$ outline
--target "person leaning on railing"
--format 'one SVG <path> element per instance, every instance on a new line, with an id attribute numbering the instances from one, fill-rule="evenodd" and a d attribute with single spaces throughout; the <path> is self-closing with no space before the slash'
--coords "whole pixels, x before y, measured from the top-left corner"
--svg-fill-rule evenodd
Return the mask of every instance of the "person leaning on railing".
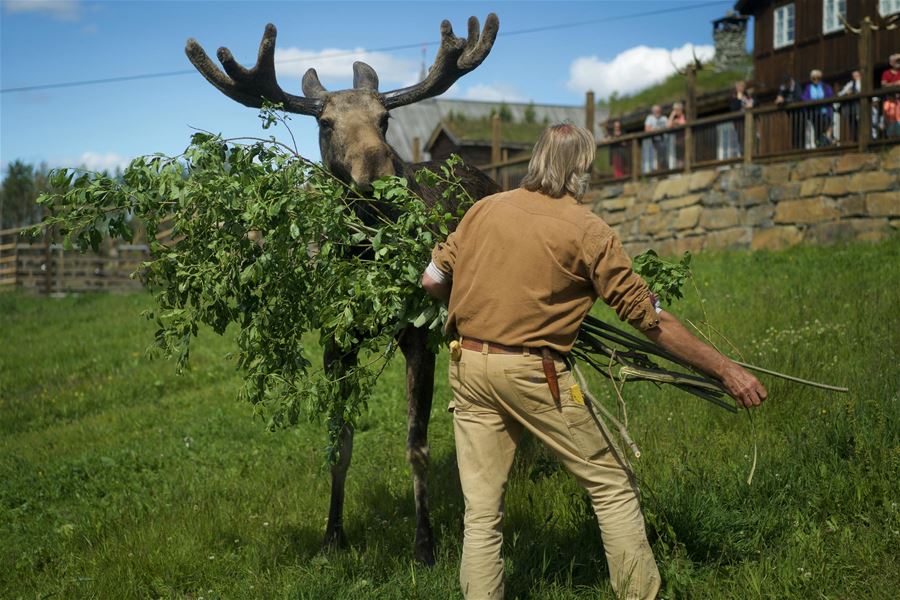
<path id="1" fill-rule="evenodd" d="M 830 146 L 833 142 L 833 110 L 831 106 L 824 104 L 823 105 L 810 108 L 805 111 L 807 127 L 811 134 L 810 147 Z M 834 91 L 830 85 L 822 81 L 822 71 L 814 68 L 810 73 L 810 82 L 804 88 L 801 99 L 805 101 L 814 101 L 834 97 Z"/>
<path id="2" fill-rule="evenodd" d="M 668 165 L 670 169 L 682 168 L 684 162 L 677 157 L 683 154 L 684 137 L 683 132 L 680 134 L 669 134 L 666 136 L 667 140 Z M 684 105 L 680 102 L 674 102 L 670 113 L 667 119 L 667 126 L 670 128 L 682 126 L 686 124 L 686 116 L 684 112 Z"/>
<path id="3" fill-rule="evenodd" d="M 625 167 L 625 158 L 628 151 L 628 145 L 622 141 L 618 143 L 609 145 L 609 159 L 612 172 L 614 178 L 621 178 L 627 175 Z M 610 141 L 623 136 L 621 122 L 619 119 L 607 123 L 607 135 Z"/>
<path id="4" fill-rule="evenodd" d="M 775 104 L 783 108 L 787 105 L 800 101 L 800 91 L 794 78 L 789 74 L 784 74 L 775 99 Z M 788 109 L 786 112 L 788 120 L 788 129 L 790 137 L 789 149 L 797 149 L 803 147 L 803 120 L 798 111 Z"/>
<path id="5" fill-rule="evenodd" d="M 660 134 L 644 139 L 642 143 L 643 167 L 644 172 L 654 171 L 665 167 L 660 164 L 665 153 L 666 145 L 664 136 Z M 663 115 L 661 106 L 657 104 L 652 106 L 650 114 L 645 118 L 644 127 L 644 132 L 651 132 L 660 131 L 668 128 L 668 119 Z"/>
<path id="6" fill-rule="evenodd" d="M 833 107 L 835 111 L 834 118 L 834 132 L 833 136 L 836 142 L 840 142 L 842 138 L 842 127 L 847 129 L 850 135 L 850 142 L 858 141 L 859 110 L 859 101 L 847 102 L 843 104 L 834 102 Z M 854 70 L 851 75 L 851 79 L 838 91 L 838 96 L 844 96 L 862 93 L 862 78 L 860 70 Z"/>
<path id="7" fill-rule="evenodd" d="M 885 128 L 885 135 L 888 137 L 900 137 L 900 93 L 886 94 L 882 104 Z M 900 53 L 890 55 L 889 60 L 890 69 L 885 70 L 881 77 L 881 86 L 885 88 L 900 88 Z"/>

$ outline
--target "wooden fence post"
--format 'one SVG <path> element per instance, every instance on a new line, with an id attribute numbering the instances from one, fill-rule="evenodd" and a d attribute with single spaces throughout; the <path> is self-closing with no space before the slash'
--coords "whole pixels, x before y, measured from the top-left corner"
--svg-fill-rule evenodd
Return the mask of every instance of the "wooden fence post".
<path id="1" fill-rule="evenodd" d="M 869 94 L 873 88 L 872 50 L 872 31 L 870 18 L 867 16 L 861 19 L 858 46 L 859 64 L 862 77 L 861 94 Z M 871 96 L 866 95 L 859 100 L 858 136 L 859 152 L 867 152 L 871 134 Z"/>
<path id="2" fill-rule="evenodd" d="M 44 274 L 44 294 L 49 295 L 52 289 L 52 270 L 51 237 L 51 229 L 45 226 L 43 239 L 44 243 L 43 256 L 44 254 L 44 265 L 45 269 Z M 45 219 L 47 214 L 45 210 Z"/>
<path id="3" fill-rule="evenodd" d="M 415 163 L 421 162 L 421 146 L 420 137 L 416 136 L 412 138 L 412 161 Z"/>
<path id="4" fill-rule="evenodd" d="M 693 134 L 691 122 L 688 122 L 684 131 L 684 173 L 690 173 L 692 169 L 693 155 Z"/>
<path id="5" fill-rule="evenodd" d="M 502 171 L 500 179 L 501 190 L 506 191 L 510 189 L 510 181 L 509 168 L 504 168 Z M 508 161 L 509 157 L 509 150 L 505 148 L 502 150 L 501 159 L 504 163 Z"/>
<path id="6" fill-rule="evenodd" d="M 57 285 L 56 289 L 57 293 L 62 294 L 65 288 L 64 282 L 65 274 L 65 261 L 64 248 L 61 244 L 59 248 L 59 256 L 57 264 Z"/>
<path id="7" fill-rule="evenodd" d="M 18 288 L 18 253 L 18 234 L 13 235 L 13 241 L 14 246 L 13 248 L 14 254 L 13 267 L 14 265 L 12 289 Z"/>
<path id="8" fill-rule="evenodd" d="M 697 65 L 693 63 L 687 67 L 686 74 L 686 86 L 685 117 L 689 123 L 697 118 L 696 93 L 696 79 Z"/>
<path id="9" fill-rule="evenodd" d="M 499 114 L 494 114 L 492 118 L 491 143 L 491 162 L 495 165 L 500 162 L 501 158 L 500 139 L 501 141 L 501 122 Z M 499 183 L 498 176 L 499 171 L 497 166 L 494 166 L 492 170 L 492 177 L 495 182 Z"/>
<path id="10" fill-rule="evenodd" d="M 631 143 L 631 177 L 633 181 L 638 181 L 641 168 L 641 156 L 640 143 L 637 138 L 632 138 Z"/>
<path id="11" fill-rule="evenodd" d="M 754 129 L 753 114 L 751 110 L 746 110 L 744 113 L 744 139 L 743 150 L 744 154 L 743 158 L 745 163 L 751 163 L 753 156 L 755 136 Z"/>
<path id="12" fill-rule="evenodd" d="M 586 91 L 585 110 L 585 126 L 587 130 L 593 134 L 595 127 L 595 97 L 593 91 Z"/>

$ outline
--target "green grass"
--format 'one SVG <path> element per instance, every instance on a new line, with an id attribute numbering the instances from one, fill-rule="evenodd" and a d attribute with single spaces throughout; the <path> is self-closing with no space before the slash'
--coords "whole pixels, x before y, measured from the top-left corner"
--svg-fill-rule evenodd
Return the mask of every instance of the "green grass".
<path id="1" fill-rule="evenodd" d="M 232 347 L 229 339 L 202 332 L 188 373 L 175 377 L 172 363 L 142 358 L 153 327 L 138 316 L 151 300 L 144 295 L 52 299 L 0 295 L 0 598 L 456 598 L 462 510 L 447 403 L 446 354 L 440 357 L 432 424 L 431 508 L 440 546 L 437 565 L 429 570 L 412 564 L 413 506 L 410 475 L 404 459 L 405 407 L 401 361 L 394 363 L 376 388 L 357 436 L 345 510 L 351 548 L 342 552 L 320 552 L 329 491 L 323 427 L 310 423 L 289 431 L 267 433 L 249 407 L 233 400 L 240 377 L 223 357 Z M 797 248 L 781 253 L 708 253 L 694 258 L 695 274 L 708 316 L 754 362 L 801 376 L 851 387 L 849 395 L 818 391 L 766 378 L 771 400 L 753 414 L 760 460 L 752 487 L 745 483 L 755 438 L 746 414 L 732 415 L 683 393 L 642 384 L 626 385 L 631 433 L 644 454 L 636 461 L 650 537 L 664 580 L 664 598 L 893 598 L 900 586 L 895 554 L 900 540 L 900 410 L 898 406 L 900 235 L 880 244 L 825 248 Z M 536 445 L 527 441 L 519 452 L 508 495 L 505 550 L 509 598 L 612 598 L 594 518 L 576 484 Z M 703 317 L 697 295 L 692 291 L 672 311 L 693 321 Z M 593 390 L 609 397 L 599 378 Z"/>
<path id="2" fill-rule="evenodd" d="M 670 76 L 662 82 L 634 94 L 620 97 L 614 96 L 600 102 L 600 106 L 608 108 L 610 118 L 617 117 L 629 114 L 637 110 L 648 110 L 653 104 L 665 104 L 680 100 L 684 100 L 686 92 L 685 76 L 676 73 Z M 750 65 L 746 69 L 737 68 L 719 73 L 714 71 L 709 67 L 699 71 L 696 80 L 696 92 L 698 96 L 706 93 L 724 90 L 732 88 L 736 81 L 747 78 Z"/>

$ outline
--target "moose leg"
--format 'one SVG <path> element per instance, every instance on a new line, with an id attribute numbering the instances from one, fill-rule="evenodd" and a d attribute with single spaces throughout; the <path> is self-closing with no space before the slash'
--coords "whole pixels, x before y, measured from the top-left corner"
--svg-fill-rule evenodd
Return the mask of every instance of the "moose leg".
<path id="1" fill-rule="evenodd" d="M 406 359 L 407 376 L 408 418 L 407 457 L 412 469 L 416 515 L 416 528 L 414 548 L 414 559 L 429 566 L 435 564 L 435 543 L 430 521 L 427 503 L 427 479 L 429 456 L 427 433 L 432 402 L 435 364 L 435 355 L 427 349 L 427 330 L 409 327 L 400 335 L 400 345 Z"/>
<path id="2" fill-rule="evenodd" d="M 343 527 L 343 512 L 346 476 L 351 462 L 353 443 L 353 429 L 345 423 L 341 429 L 339 441 L 340 446 L 337 460 L 331 468 L 332 481 L 329 513 L 323 545 L 328 548 L 341 548 L 346 546 L 346 540 Z"/>
<path id="3" fill-rule="evenodd" d="M 346 541 L 343 525 L 343 514 L 346 476 L 351 462 L 354 430 L 348 423 L 342 423 L 338 437 L 337 458 L 331 468 L 332 481 L 329 513 L 323 545 L 327 548 L 337 548 L 346 546 Z M 331 343 L 326 343 L 324 355 L 325 368 L 330 377 L 337 379 L 341 377 L 356 364 L 356 352 L 340 353 Z M 344 397 L 353 392 L 342 382 L 339 393 Z"/>

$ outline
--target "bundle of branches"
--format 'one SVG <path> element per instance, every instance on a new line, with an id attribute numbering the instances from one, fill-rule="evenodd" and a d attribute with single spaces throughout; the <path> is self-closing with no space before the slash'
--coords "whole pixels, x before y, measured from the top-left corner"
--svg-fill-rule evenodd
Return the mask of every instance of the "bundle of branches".
<path id="1" fill-rule="evenodd" d="M 273 139 L 229 138 L 198 131 L 184 152 L 176 156 L 155 155 L 136 158 L 119 178 L 64 168 L 53 173 L 54 192 L 39 199 L 51 213 L 40 226 L 56 228 L 67 247 L 94 248 L 106 237 L 131 240 L 133 219 L 143 224 L 151 254 L 138 273 L 152 294 L 153 304 L 144 315 L 158 326 L 149 353 L 177 358 L 179 370 L 188 365 L 192 340 L 204 325 L 220 335 L 232 329 L 237 351 L 229 355 L 244 375 L 239 393 L 272 428 L 289 427 L 302 417 L 326 420 L 332 449 L 343 424 L 353 424 L 365 408 L 370 390 L 396 349 L 395 335 L 409 324 L 429 329 L 429 341 L 436 350 L 443 342 L 442 324 L 446 314 L 420 287 L 420 276 L 435 243 L 445 238 L 459 216 L 422 200 L 402 177 L 377 180 L 365 197 L 290 147 Z M 446 191 L 462 211 L 473 202 L 456 176 L 457 158 L 434 170 L 415 174 L 420 184 Z M 312 362 L 322 351 L 313 349 L 316 340 L 337 355 L 355 352 L 360 360 L 339 378 Z M 264 126 L 284 119 L 272 109 L 263 109 Z M 394 214 L 389 218 L 382 212 L 388 206 Z"/>
<path id="2" fill-rule="evenodd" d="M 602 413 L 617 429 L 636 457 L 640 457 L 640 452 L 627 431 L 627 414 L 621 392 L 622 385 L 627 381 L 649 381 L 658 384 L 668 384 L 705 400 L 732 413 L 738 412 L 735 403 L 727 397 L 727 390 L 720 381 L 699 372 L 686 362 L 652 342 L 638 337 L 588 314 L 584 320 L 571 353 L 572 357 L 591 367 L 598 373 L 611 381 L 624 415 L 624 424 L 593 397 L 580 370 L 575 366 L 576 374 L 592 407 Z M 683 297 L 681 287 L 692 277 L 689 265 L 692 257 L 688 252 L 676 263 L 663 260 L 651 249 L 635 258 L 633 266 L 635 271 L 643 277 L 653 292 L 666 304 Z M 802 379 L 739 361 L 734 361 L 742 367 L 805 385 L 845 393 L 848 389 Z M 660 359 L 672 364 L 673 368 L 661 366 Z"/>
<path id="3" fill-rule="evenodd" d="M 589 315 L 584 320 L 571 355 L 588 365 L 605 377 L 622 383 L 627 380 L 641 380 L 670 384 L 731 412 L 738 412 L 734 404 L 721 397 L 727 393 L 721 382 L 694 371 L 691 366 L 655 344 L 632 335 L 597 318 Z M 651 357 L 662 358 L 692 372 L 679 372 L 659 366 Z"/>

